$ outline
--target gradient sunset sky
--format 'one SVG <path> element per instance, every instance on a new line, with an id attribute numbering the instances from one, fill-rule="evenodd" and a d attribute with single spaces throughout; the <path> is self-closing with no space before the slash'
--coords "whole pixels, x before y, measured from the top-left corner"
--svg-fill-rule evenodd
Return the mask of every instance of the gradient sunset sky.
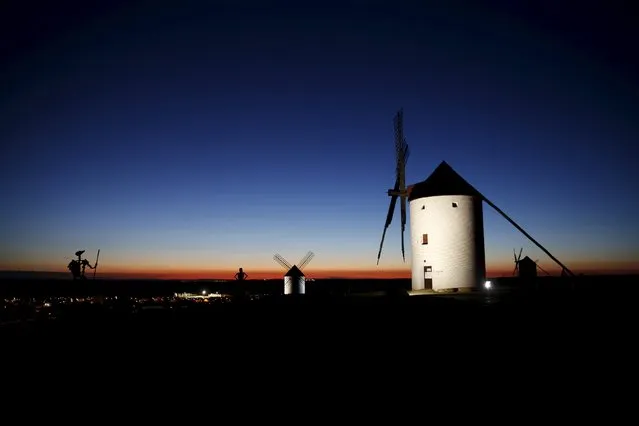
<path id="1" fill-rule="evenodd" d="M 0 141 L 0 270 L 64 271 L 75 250 L 85 249 L 92 263 L 101 248 L 99 274 L 145 273 L 151 276 L 231 278 L 240 265 L 253 279 L 283 274 L 272 257 L 277 252 L 294 264 L 310 249 L 317 254 L 305 270 L 309 276 L 410 276 L 410 243 L 402 263 L 398 211 L 388 232 L 379 267 L 375 263 L 389 199 L 386 192 L 394 183 L 393 115 L 403 106 L 406 138 L 411 150 L 406 176 L 409 184 L 424 180 L 443 159 L 523 227 L 574 272 L 639 272 L 639 147 L 639 68 L 636 64 L 637 31 L 627 12 L 612 10 L 614 2 L 600 2 L 600 9 L 581 10 L 575 1 L 498 2 L 426 1 L 153 1 L 39 2 L 10 0 L 0 5 Z M 558 271 L 551 260 L 487 205 L 483 206 L 488 275 L 511 274 L 515 247 L 551 272 Z"/>

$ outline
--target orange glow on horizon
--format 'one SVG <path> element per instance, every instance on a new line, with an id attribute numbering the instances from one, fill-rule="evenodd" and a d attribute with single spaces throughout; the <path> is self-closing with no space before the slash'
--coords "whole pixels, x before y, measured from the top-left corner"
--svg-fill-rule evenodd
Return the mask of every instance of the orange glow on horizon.
<path id="1" fill-rule="evenodd" d="M 97 273 L 105 277 L 115 278 L 158 279 L 180 279 L 187 280 L 210 279 L 222 279 L 233 280 L 237 270 L 211 270 L 195 271 L 191 270 L 157 271 L 124 271 L 111 270 Z M 382 270 L 384 271 L 352 270 L 328 270 L 326 271 L 315 271 L 306 273 L 307 278 L 320 279 L 336 278 L 357 279 L 379 279 L 410 278 L 410 271 Z M 251 271 L 244 268 L 244 272 L 248 274 L 248 280 L 279 279 L 283 278 L 284 274 L 282 271 L 263 270 Z"/>
<path id="2" fill-rule="evenodd" d="M 120 279 L 172 279 L 179 280 L 216 279 L 233 280 L 238 269 L 199 269 L 173 268 L 138 268 L 114 267 L 106 266 L 98 268 L 97 277 Z M 410 278 L 411 274 L 410 266 L 405 268 L 355 269 L 311 269 L 305 272 L 308 278 L 321 279 L 334 278 L 357 279 L 381 279 Z M 598 275 L 639 274 L 639 265 L 628 262 L 575 262 L 574 265 L 568 265 L 575 274 Z M 284 272 L 280 269 L 268 269 L 252 270 L 245 268 L 249 280 L 278 279 L 283 278 Z M 492 278 L 513 276 L 513 267 L 503 263 L 496 265 L 487 265 L 487 271 L 486 276 Z M 12 268 L 2 265 L 1 270 L 13 270 L 69 273 L 65 268 L 28 268 L 24 267 Z M 560 268 L 556 266 L 542 266 L 553 276 L 559 276 L 561 272 Z M 87 276 L 93 276 L 93 270 L 87 268 Z M 543 272 L 539 271 L 538 276 L 545 276 Z"/>
<path id="3" fill-rule="evenodd" d="M 201 279 L 233 279 L 238 270 L 204 270 L 198 271 L 177 269 L 170 271 L 104 271 L 104 275 L 123 278 L 178 279 L 192 280 Z M 335 270 L 315 270 L 306 272 L 307 278 L 322 279 L 334 278 L 357 279 L 388 279 L 403 278 L 408 279 L 412 276 L 410 269 L 391 269 L 379 270 L 357 269 L 337 269 Z M 614 274 L 639 274 L 639 267 L 634 266 L 634 268 L 623 265 L 598 265 L 590 268 L 570 269 L 576 274 L 599 275 Z M 262 270 L 252 271 L 243 269 L 248 275 L 248 280 L 277 279 L 283 278 L 284 274 L 281 270 Z M 513 277 L 513 268 L 508 268 L 487 268 L 486 277 Z M 558 268 L 544 268 L 553 276 L 559 276 L 562 271 Z M 543 272 L 539 271 L 538 276 L 546 276 Z"/>

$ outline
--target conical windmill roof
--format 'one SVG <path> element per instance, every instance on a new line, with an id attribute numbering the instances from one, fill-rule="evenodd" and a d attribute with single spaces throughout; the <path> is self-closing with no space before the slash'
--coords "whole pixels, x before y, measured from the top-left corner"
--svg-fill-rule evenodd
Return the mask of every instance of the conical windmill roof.
<path id="1" fill-rule="evenodd" d="M 412 186 L 408 199 L 410 201 L 421 198 L 446 195 L 460 195 L 481 196 L 479 192 L 469 183 L 463 178 L 446 162 L 442 161 L 436 169 L 432 172 L 430 176 L 423 181 Z"/>
<path id="2" fill-rule="evenodd" d="M 288 272 L 287 272 L 285 276 L 290 277 L 304 277 L 304 275 L 300 269 L 295 265 L 294 264 Z"/>
<path id="3" fill-rule="evenodd" d="M 520 260 L 519 261 L 520 265 L 522 263 L 526 264 L 524 263 L 536 264 L 536 262 L 528 256 L 526 256 Z"/>

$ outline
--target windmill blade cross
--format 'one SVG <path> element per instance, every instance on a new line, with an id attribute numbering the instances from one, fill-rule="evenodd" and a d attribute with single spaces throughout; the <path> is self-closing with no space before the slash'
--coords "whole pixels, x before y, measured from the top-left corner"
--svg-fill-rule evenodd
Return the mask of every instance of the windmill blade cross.
<path id="1" fill-rule="evenodd" d="M 284 259 L 281 255 L 277 254 L 275 254 L 273 258 L 277 262 L 284 268 L 288 270 L 292 268 L 292 265 Z"/>
<path id="2" fill-rule="evenodd" d="M 305 256 L 299 263 L 299 269 L 302 270 L 310 261 L 314 256 L 315 254 L 311 251 L 309 251 Z"/>
<path id="3" fill-rule="evenodd" d="M 405 167 L 410 154 L 409 147 L 404 137 L 403 130 L 403 109 L 400 109 L 394 117 L 394 137 L 396 160 L 396 179 L 394 189 L 388 191 L 388 195 L 392 197 L 390 203 L 377 257 L 377 266 L 379 264 L 386 232 L 392 221 L 393 216 L 398 197 L 401 198 L 401 243 L 402 257 L 405 263 L 405 247 L 404 236 L 407 219 L 407 210 L 406 203 L 407 193 L 405 179 Z"/>

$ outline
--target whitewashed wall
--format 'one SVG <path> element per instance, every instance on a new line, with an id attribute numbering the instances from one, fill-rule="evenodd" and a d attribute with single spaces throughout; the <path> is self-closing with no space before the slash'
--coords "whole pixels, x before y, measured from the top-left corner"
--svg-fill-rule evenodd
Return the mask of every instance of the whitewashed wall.
<path id="1" fill-rule="evenodd" d="M 412 254 L 412 290 L 424 290 L 425 278 L 424 266 L 431 266 L 432 288 L 436 290 L 477 288 L 483 285 L 485 278 L 485 258 L 482 199 L 470 196 L 451 196 L 445 195 L 415 199 L 410 202 L 410 227 Z M 423 244 L 423 234 L 428 234 L 428 244 Z M 454 202 L 458 207 L 452 207 Z"/>
<path id="2" fill-rule="evenodd" d="M 305 277 L 303 276 L 299 277 L 295 277 L 285 276 L 284 279 L 284 294 L 305 294 Z"/>

